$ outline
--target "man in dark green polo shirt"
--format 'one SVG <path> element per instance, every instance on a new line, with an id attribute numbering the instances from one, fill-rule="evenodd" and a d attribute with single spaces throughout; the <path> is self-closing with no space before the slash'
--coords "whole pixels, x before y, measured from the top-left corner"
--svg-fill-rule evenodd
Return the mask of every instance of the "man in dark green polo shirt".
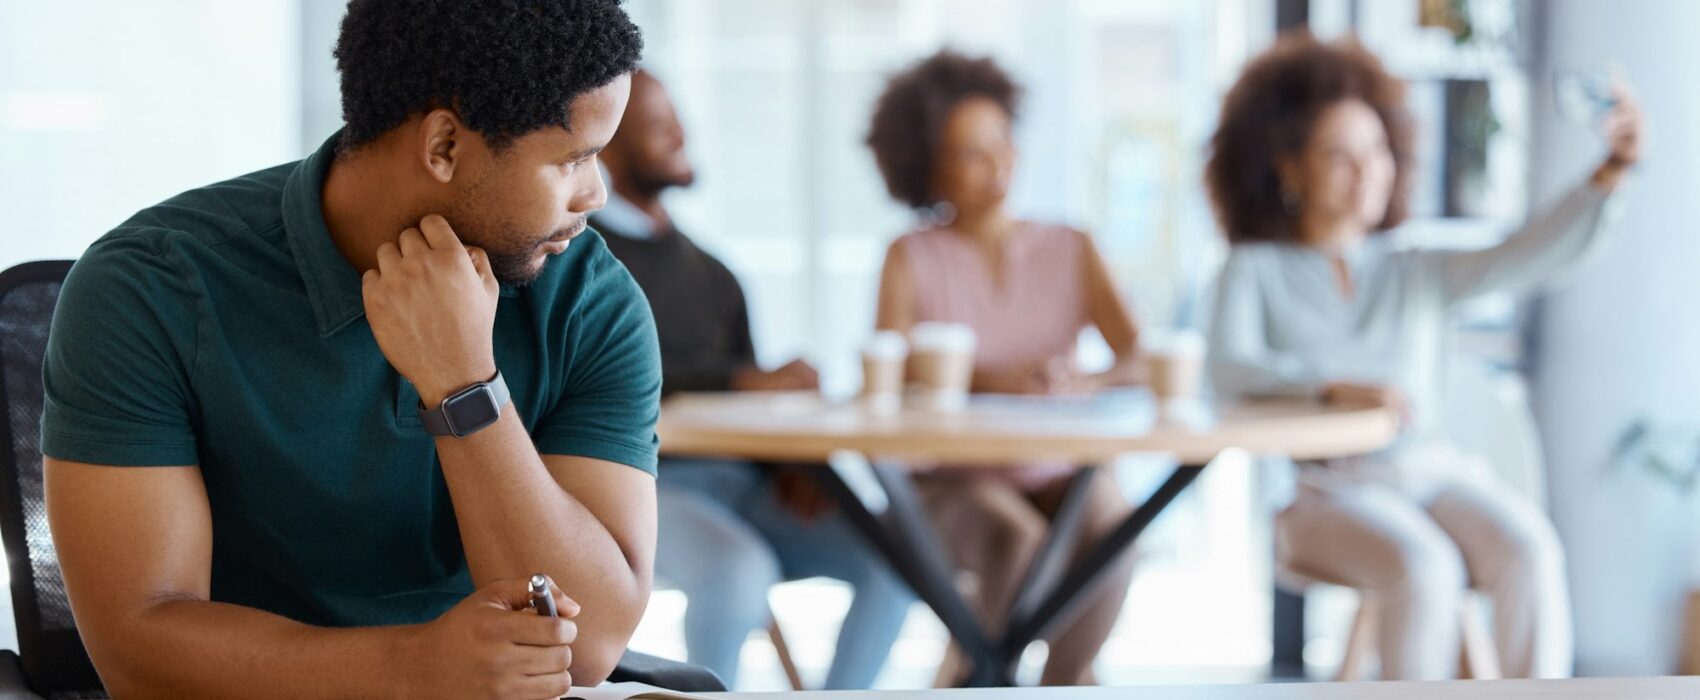
<path id="1" fill-rule="evenodd" d="M 353 0 L 336 47 L 346 127 L 308 158 L 179 195 L 136 215 L 88 249 L 63 287 L 46 358 L 43 438 L 50 519 L 79 629 L 104 682 L 118 697 L 558 697 L 573 683 L 600 683 L 618 660 L 649 598 L 656 514 L 653 477 L 660 378 L 653 322 L 641 292 L 584 221 L 606 201 L 595 160 L 623 111 L 642 39 L 616 0 L 540 2 Z M 527 579 L 538 571 L 554 579 L 562 621 L 527 611 Z"/>

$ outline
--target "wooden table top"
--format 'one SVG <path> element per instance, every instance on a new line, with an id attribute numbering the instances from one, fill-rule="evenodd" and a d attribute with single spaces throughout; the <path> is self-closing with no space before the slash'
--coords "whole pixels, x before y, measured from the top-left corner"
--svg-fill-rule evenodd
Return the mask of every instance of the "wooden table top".
<path id="1" fill-rule="evenodd" d="M 1282 453 L 1301 460 L 1363 454 L 1388 446 L 1397 434 L 1397 417 L 1387 408 L 1335 408 L 1314 401 L 1276 400 L 1174 406 L 1162 411 L 1144 391 L 1126 390 L 1087 396 L 1053 397 L 975 396 L 964 411 L 950 413 L 908 409 L 884 415 L 868 411 L 857 401 L 833 402 L 813 393 L 711 393 L 678 395 L 664 402 L 658 431 L 663 455 L 737 458 L 779 461 L 823 461 L 837 450 L 857 451 L 874 458 L 900 458 L 946 464 L 1005 465 L 1058 459 L 1080 464 L 1099 463 L 1127 453 L 1166 453 L 1188 464 L 1204 464 L 1229 447 L 1260 453 Z"/>
<path id="2" fill-rule="evenodd" d="M 1262 700 L 1690 700 L 1700 697 L 1700 676 L 1632 679 L 1585 679 L 1534 681 L 1381 682 L 1377 683 L 1279 683 L 1240 685 L 1155 686 L 1132 688 L 1015 688 L 950 690 L 707 694 L 711 697 L 745 700 L 764 698 L 785 698 L 797 700 Z"/>

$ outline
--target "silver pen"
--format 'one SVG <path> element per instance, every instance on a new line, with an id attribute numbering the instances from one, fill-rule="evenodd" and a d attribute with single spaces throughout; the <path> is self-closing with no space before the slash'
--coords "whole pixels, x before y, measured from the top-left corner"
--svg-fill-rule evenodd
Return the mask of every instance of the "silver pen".
<path id="1" fill-rule="evenodd" d="M 551 592 L 548 578 L 542 572 L 531 577 L 529 587 L 531 599 L 531 605 L 539 615 L 552 618 L 557 617 L 557 608 Z"/>
<path id="2" fill-rule="evenodd" d="M 532 576 L 529 583 L 529 591 L 531 599 L 531 605 L 537 612 L 540 617 L 557 618 L 557 608 L 551 592 L 549 580 L 545 574 L 537 573 Z"/>

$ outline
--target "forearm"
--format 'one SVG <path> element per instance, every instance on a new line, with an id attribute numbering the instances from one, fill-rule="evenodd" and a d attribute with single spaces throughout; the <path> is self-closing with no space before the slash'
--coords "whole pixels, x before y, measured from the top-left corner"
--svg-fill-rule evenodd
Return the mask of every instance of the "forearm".
<path id="1" fill-rule="evenodd" d="M 1261 316 L 1261 299 L 1242 298 L 1218 307 L 1207 350 L 1207 364 L 1214 391 L 1223 396 L 1247 396 L 1314 397 L 1320 394 L 1325 378 L 1309 363 L 1297 355 L 1270 347 L 1265 338 L 1264 320 Z"/>
<path id="2" fill-rule="evenodd" d="M 1494 269 L 1488 274 L 1501 284 L 1513 284 L 1522 279 L 1534 280 L 1546 278 L 1577 262 L 1598 245 L 1607 230 L 1605 212 L 1613 187 L 1596 186 L 1591 180 L 1575 187 L 1561 200 L 1542 212 L 1521 230 L 1506 241 L 1494 259 Z"/>
<path id="3" fill-rule="evenodd" d="M 511 404 L 495 424 L 467 438 L 438 438 L 437 448 L 455 512 L 470 572 L 477 587 L 497 579 L 526 577 L 539 572 L 547 573 L 567 595 L 583 606 L 576 620 L 581 631 L 572 669 L 576 679 L 589 683 L 601 681 L 618 661 L 648 601 L 651 564 L 619 542 L 595 514 L 559 484 L 549 472 Z"/>
<path id="4" fill-rule="evenodd" d="M 991 370 L 975 368 L 970 376 L 970 392 L 995 394 L 1016 393 L 1030 393 L 1035 390 L 1039 376 L 1038 370 Z"/>
<path id="5" fill-rule="evenodd" d="M 1214 392 L 1224 396 L 1271 396 L 1314 397 L 1320 394 L 1324 379 L 1312 364 L 1290 352 L 1271 346 L 1268 310 L 1292 302 L 1288 297 L 1292 293 L 1282 285 L 1265 285 L 1261 280 L 1270 278 L 1269 259 L 1236 251 L 1231 253 L 1219 276 L 1207 344 L 1207 362 Z"/>
<path id="6" fill-rule="evenodd" d="M 1325 379 L 1311 371 L 1295 358 L 1274 354 L 1250 356 L 1220 354 L 1212 357 L 1209 362 L 1213 388 L 1217 394 L 1228 396 L 1312 398 L 1320 396 L 1325 383 Z"/>
<path id="7" fill-rule="evenodd" d="M 1576 187 L 1550 208 L 1541 212 L 1515 233 L 1499 244 L 1479 251 L 1444 251 L 1433 253 L 1440 267 L 1434 278 L 1444 284 L 1446 300 L 1454 302 L 1492 291 L 1522 292 L 1549 280 L 1580 263 L 1610 237 L 1609 194 L 1617 186 L 1614 178 L 1608 185 L 1591 180 Z"/>
<path id="8" fill-rule="evenodd" d="M 1111 388 L 1138 385 L 1148 381 L 1147 369 L 1142 358 L 1135 347 L 1131 346 L 1116 349 L 1114 362 L 1108 369 L 1087 376 L 1087 385 L 1089 389 Z"/>
<path id="9" fill-rule="evenodd" d="M 200 600 L 162 601 L 129 615 L 102 638 L 90 634 L 87 641 L 108 692 L 115 698 L 238 697 L 266 699 L 349 698 L 400 698 L 408 693 L 409 644 L 417 627 L 322 628 L 306 625 L 258 609 Z"/>

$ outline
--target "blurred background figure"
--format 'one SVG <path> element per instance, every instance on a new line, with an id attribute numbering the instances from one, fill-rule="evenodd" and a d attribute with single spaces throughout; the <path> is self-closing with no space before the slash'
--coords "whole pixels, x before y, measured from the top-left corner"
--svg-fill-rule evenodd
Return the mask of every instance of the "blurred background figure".
<path id="1" fill-rule="evenodd" d="M 1137 334 L 1134 322 L 1090 236 L 1067 226 L 1020 220 L 1005 207 L 1016 159 L 1013 129 L 1020 89 L 994 61 L 944 50 L 893 76 L 875 109 L 868 140 L 891 195 L 918 212 L 922 227 L 895 240 L 882 270 L 876 326 L 881 330 L 907 332 L 919 323 L 952 323 L 970 326 L 978 340 L 971 387 L 976 392 L 1043 394 L 1089 391 L 1138 381 Z M 996 473 L 956 469 L 920 475 L 917 485 L 958 566 L 975 575 L 980 617 L 990 629 L 1001 629 L 1019 584 L 1044 538 L 1049 518 L 1061 500 L 1072 465 L 1034 465 Z M 1091 665 L 1118 617 L 1131 575 L 1130 556 L 1097 596 L 1051 644 L 1042 685 L 1093 684 Z M 1112 477 L 1094 479 L 1076 556 L 1118 524 L 1129 508 Z M 1086 327 L 1096 327 L 1115 354 L 1115 365 L 1101 373 L 1085 374 L 1076 367 L 1076 339 Z"/>
<path id="2" fill-rule="evenodd" d="M 1415 164 L 1413 134 L 1403 84 L 1354 41 L 1324 42 L 1296 33 L 1251 62 L 1226 98 L 1205 179 L 1232 248 L 1221 274 L 1211 332 L 1211 364 L 1217 390 L 1225 394 L 1311 396 L 1340 404 L 1395 404 L 1408 416 L 1405 435 L 1395 447 L 1376 455 L 1301 465 L 1298 497 L 1276 517 L 1278 562 L 1291 571 L 1373 593 L 1382 611 L 1377 641 L 1384 679 L 1431 679 L 1452 676 L 1459 652 L 1458 609 L 1467 586 L 1483 590 L 1493 601 L 1494 636 L 1506 675 L 1556 677 L 1569 674 L 1572 662 L 1570 607 L 1562 547 L 1549 521 L 1529 499 L 1500 483 L 1482 462 L 1453 448 L 1441 426 L 1443 341 L 1454 310 L 1466 301 L 1497 291 L 1528 292 L 1553 279 L 1604 243 L 1611 229 L 1613 193 L 1640 156 L 1641 116 L 1626 88 L 1619 86 L 1603 126 L 1609 149 L 1602 163 L 1560 200 L 1501 243 L 1476 251 L 1395 248 L 1383 233 L 1403 223 Z"/>
<path id="3" fill-rule="evenodd" d="M 844 621 L 825 687 L 829 689 L 865 689 L 873 684 L 906 617 L 913 595 L 825 503 L 805 470 L 825 466 L 775 467 L 740 462 L 662 459 L 658 484 L 659 525 L 656 570 L 657 578 L 682 590 L 689 601 L 684 620 L 688 661 L 712 668 L 731 688 L 738 682 L 740 652 L 749 633 L 771 623 L 768 588 L 784 580 L 823 576 L 847 582 L 854 590 L 854 601 Z M 654 76 L 642 70 L 633 76 L 631 97 L 621 126 L 601 157 L 611 179 L 609 205 L 590 221 L 645 291 L 654 312 L 662 355 L 664 395 L 684 391 L 773 391 L 818 389 L 816 370 L 800 359 L 768 372 L 757 366 L 742 289 L 733 274 L 676 228 L 660 198 L 667 189 L 690 186 L 695 176 L 684 149 L 684 133 L 666 90 Z"/>

